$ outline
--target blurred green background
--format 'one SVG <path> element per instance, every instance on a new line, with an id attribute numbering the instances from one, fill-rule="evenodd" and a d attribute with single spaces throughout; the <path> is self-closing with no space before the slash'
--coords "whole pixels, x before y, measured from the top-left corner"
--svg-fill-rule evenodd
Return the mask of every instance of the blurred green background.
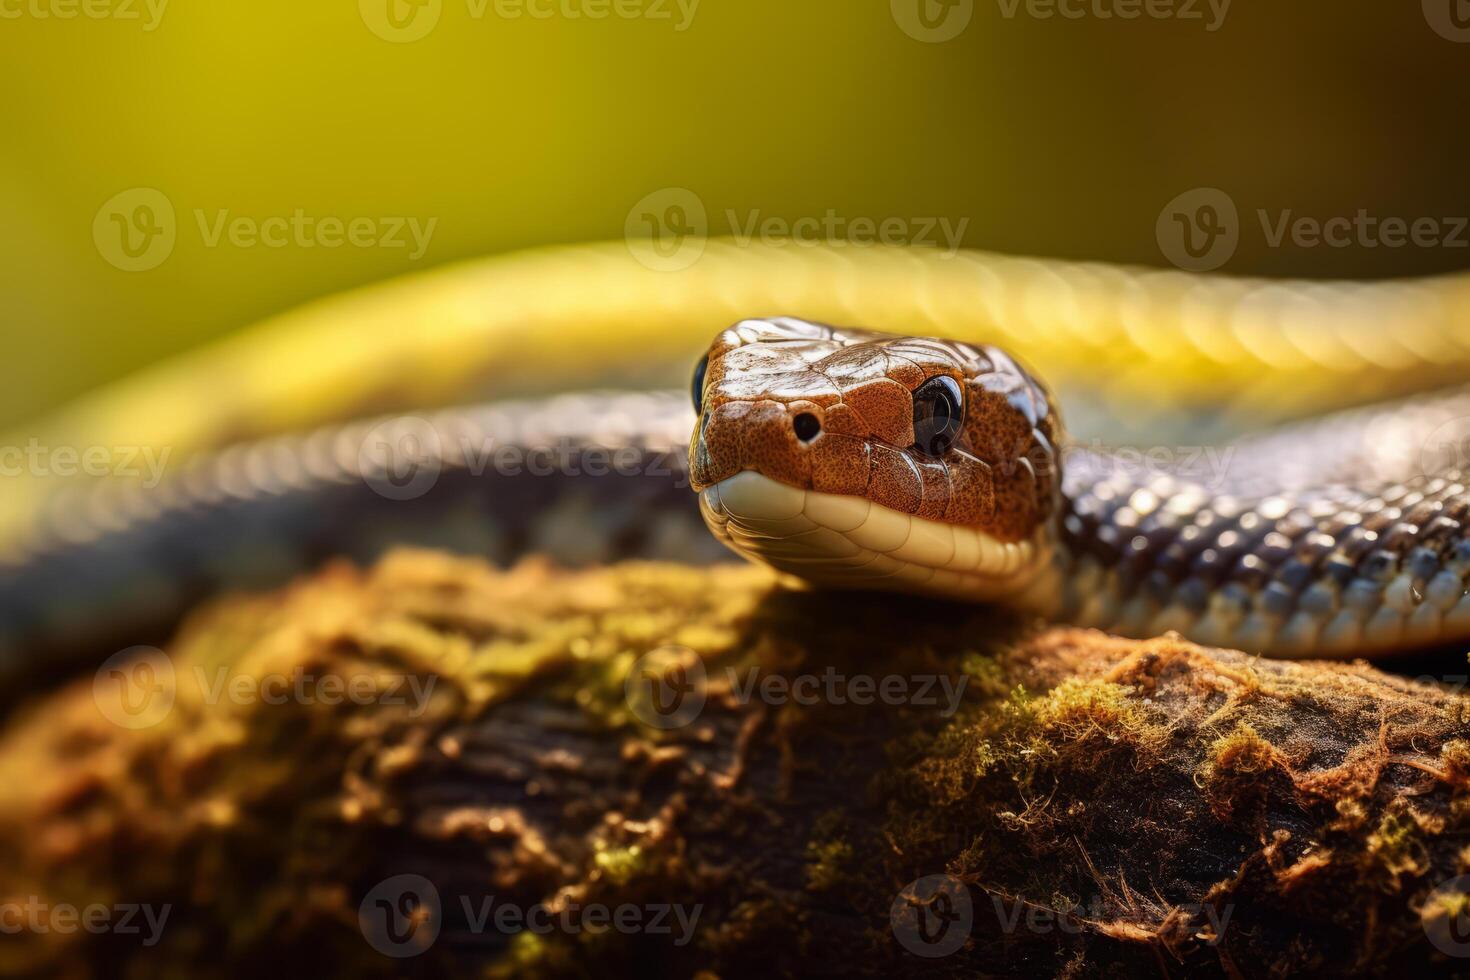
<path id="1" fill-rule="evenodd" d="M 810 216 L 966 220 L 965 245 L 1011 252 L 1164 265 L 1154 224 L 1169 199 L 1196 186 L 1221 187 L 1237 203 L 1246 224 L 1226 273 L 1368 277 L 1467 268 L 1470 250 L 1450 247 L 1272 247 L 1250 217 L 1260 208 L 1322 218 L 1359 212 L 1412 219 L 1470 214 L 1465 96 L 1470 89 L 1470 45 L 1448 17 L 1456 0 L 1345 5 L 1324 0 L 1218 5 L 1176 0 L 1173 17 L 1104 17 L 1120 0 L 1070 0 L 1075 18 L 1002 0 L 699 0 L 531 0 L 172 0 L 5 0 L 0 0 L 0 199 L 0 291 L 12 368 L 0 393 L 0 425 L 37 414 L 94 385 L 308 299 L 374 280 L 477 255 L 542 244 L 620 237 L 633 203 L 665 186 L 689 187 L 707 204 L 712 234 L 728 231 L 727 211 L 793 220 Z M 210 242 L 198 221 L 294 215 L 435 221 L 426 252 L 415 260 L 409 248 Z M 94 219 L 113 195 L 138 187 L 159 189 L 176 210 L 177 241 L 168 257 L 144 272 L 118 269 L 94 242 Z M 914 38 L 918 3 L 933 23 L 964 28 L 944 42 Z"/>

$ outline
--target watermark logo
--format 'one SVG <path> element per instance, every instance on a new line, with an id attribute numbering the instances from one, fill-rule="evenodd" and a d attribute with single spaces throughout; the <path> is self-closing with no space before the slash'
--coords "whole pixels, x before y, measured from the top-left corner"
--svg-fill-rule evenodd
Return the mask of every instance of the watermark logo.
<path id="1" fill-rule="evenodd" d="M 15 935 L 23 932 L 39 935 L 53 934 L 68 935 L 78 933 L 126 935 L 141 936 L 141 945 L 152 948 L 159 942 L 173 906 L 169 904 L 154 906 L 149 904 L 121 903 L 110 905 L 99 903 L 77 906 L 70 903 L 49 903 L 30 895 L 26 902 L 0 902 L 0 934 Z"/>
<path id="2" fill-rule="evenodd" d="M 998 926 L 1005 935 L 1013 935 L 1022 930 L 1033 935 L 1044 935 L 1059 932 L 1070 935 L 1084 935 L 1086 922 L 1106 919 L 1116 914 L 1108 908 L 1106 900 L 1100 895 L 1093 896 L 1086 904 L 1070 903 L 1063 908 L 1055 908 L 1018 899 L 1007 899 L 999 895 L 990 895 Z M 1197 936 L 1210 946 L 1218 945 L 1224 938 L 1234 911 L 1233 904 L 1194 903 L 1189 902 L 1173 905 L 1174 912 L 1184 917 L 1186 921 L 1198 924 Z"/>
<path id="3" fill-rule="evenodd" d="M 886 705 L 937 708 L 942 717 L 952 717 L 959 707 L 969 678 L 961 675 L 957 680 L 947 674 L 898 675 L 846 674 L 829 665 L 821 673 L 786 674 L 726 666 L 723 675 L 724 686 L 741 706 L 756 702 L 778 708 L 793 704 L 804 706 Z M 648 725 L 668 729 L 692 723 L 704 707 L 707 673 L 701 658 L 692 649 L 670 644 L 640 657 L 625 680 L 625 695 L 631 712 Z"/>
<path id="4" fill-rule="evenodd" d="M 390 877 L 379 883 L 366 894 L 359 907 L 359 925 L 364 937 L 373 948 L 386 956 L 404 958 L 416 956 L 428 950 L 438 938 L 442 923 L 442 909 L 438 890 L 430 880 L 418 874 L 401 874 Z"/>
<path id="5" fill-rule="evenodd" d="M 890 8 L 893 19 L 908 37 L 924 43 L 942 43 L 958 37 L 970 24 L 974 13 L 974 0 L 890 0 Z"/>
<path id="6" fill-rule="evenodd" d="M 683 646 L 667 645 L 650 651 L 637 659 L 625 678 L 625 698 L 631 712 L 643 723 L 655 728 L 668 729 L 683 727 L 696 719 L 705 706 L 707 675 L 703 661 L 697 652 Z"/>
<path id="7" fill-rule="evenodd" d="M 793 703 L 803 706 L 826 705 L 841 706 L 850 705 L 866 706 L 878 703 L 891 706 L 938 707 L 941 717 L 950 718 L 958 709 L 970 677 L 962 675 L 956 680 L 947 674 L 927 674 L 910 676 L 891 674 L 880 677 L 863 673 L 848 675 L 828 665 L 821 674 L 806 673 L 790 676 L 772 673 L 762 674 L 755 668 L 748 669 L 743 678 L 735 668 L 726 668 L 726 680 L 734 696 L 742 705 L 756 700 L 776 708 Z"/>
<path id="8" fill-rule="evenodd" d="M 227 246 L 235 248 L 340 248 L 406 250 L 409 261 L 418 261 L 428 253 L 439 219 L 396 216 L 358 216 L 347 218 L 330 215 L 313 215 L 298 207 L 289 213 L 259 217 L 235 214 L 228 209 L 193 208 L 190 212 L 202 246 L 211 249 Z M 172 255 L 181 230 L 172 201 L 154 188 L 133 188 L 114 196 L 99 209 L 93 223 L 94 243 L 104 259 L 119 269 L 130 272 L 147 271 L 158 267 Z"/>
<path id="9" fill-rule="evenodd" d="M 216 666 L 211 673 L 201 664 L 181 673 L 166 654 L 153 647 L 134 647 L 110 656 L 94 675 L 94 700 L 100 712 L 113 723 L 128 729 L 144 729 L 158 724 L 170 715 L 180 689 L 192 682 L 200 703 L 212 706 L 220 704 L 280 706 L 289 704 L 335 706 L 340 705 L 404 707 L 410 717 L 420 717 L 429 707 L 439 676 L 410 673 L 388 677 L 367 673 L 315 673 L 298 666 L 286 672 L 233 673 L 224 665 Z"/>
<path id="10" fill-rule="evenodd" d="M 1262 242 L 1271 250 L 1288 246 L 1300 249 L 1329 248 L 1393 249 L 1402 247 L 1461 249 L 1470 247 L 1470 219 L 1465 216 L 1428 216 L 1408 217 L 1372 214 L 1366 209 L 1322 218 L 1295 213 L 1291 208 L 1274 210 L 1259 208 L 1254 211 Z M 1177 196 L 1161 211 L 1155 229 L 1161 251 L 1172 264 L 1187 271 L 1211 271 L 1226 263 L 1234 254 L 1245 228 L 1232 197 L 1215 188 L 1198 188 Z"/>
<path id="11" fill-rule="evenodd" d="M 896 939 L 909 952 L 925 958 L 937 958 L 952 954 L 964 945 L 972 931 L 974 911 L 968 888 L 961 880 L 946 874 L 924 876 L 910 883 L 896 897 L 890 909 L 890 925 Z"/>
<path id="12" fill-rule="evenodd" d="M 437 25 L 442 13 L 443 0 L 359 0 L 359 13 L 364 23 L 372 33 L 384 40 L 394 43 L 410 43 L 426 37 Z"/>
<path id="13" fill-rule="evenodd" d="M 373 491 L 390 500 L 408 500 L 420 497 L 429 492 L 437 482 L 442 470 L 443 444 L 437 429 L 429 420 L 413 415 L 388 420 L 373 427 L 360 443 L 358 457 L 359 473 Z"/>
<path id="14" fill-rule="evenodd" d="M 502 21 L 534 20 L 597 21 L 611 19 L 668 22 L 678 34 L 689 30 L 701 0 L 463 0 L 464 14 L 473 23 L 491 16 Z M 373 34 L 391 43 L 410 43 L 423 39 L 438 26 L 443 12 L 444 0 L 359 0 L 359 13 L 364 23 Z"/>
<path id="15" fill-rule="evenodd" d="M 111 20 L 123 22 L 139 22 L 144 33 L 151 33 L 159 27 L 170 0 L 0 0 L 0 20 L 16 20 L 24 18 L 39 20 L 71 20 L 81 17 L 91 20 Z"/>
<path id="16" fill-rule="evenodd" d="M 1421 923 L 1430 942 L 1443 953 L 1456 958 L 1470 957 L 1470 875 L 1461 875 L 1442 883 L 1431 892 L 1421 908 Z"/>
<path id="17" fill-rule="evenodd" d="M 1376 216 L 1361 208 L 1353 216 L 1339 215 L 1321 219 L 1312 216 L 1296 215 L 1289 208 L 1273 214 L 1264 209 L 1258 209 L 1257 214 L 1263 236 L 1269 247 L 1278 248 L 1289 240 L 1294 247 L 1306 249 L 1319 247 L 1400 248 L 1410 244 L 1420 248 L 1465 248 L 1470 245 L 1466 232 L 1470 220 L 1465 217 L 1420 217 L 1409 219 L 1397 216 Z"/>
<path id="18" fill-rule="evenodd" d="M 476 937 L 493 933 L 509 936 L 527 932 L 542 936 L 557 932 L 570 935 L 616 933 L 671 937 L 672 945 L 682 947 L 692 941 L 703 906 L 660 903 L 610 905 L 558 900 L 554 906 L 542 903 L 527 906 L 499 900 L 496 896 L 460 894 L 449 904 L 459 912 L 454 927 Z M 372 948 L 389 957 L 406 958 L 420 955 L 434 945 L 442 929 L 445 905 L 435 884 L 419 874 L 398 874 L 379 883 L 366 894 L 359 907 L 359 927 Z"/>
<path id="19" fill-rule="evenodd" d="M 763 246 L 809 248 L 825 246 L 865 248 L 906 246 L 939 249 L 951 256 L 960 251 L 970 218 L 953 219 L 940 216 L 848 216 L 829 208 L 822 213 L 793 218 L 764 214 L 759 208 L 743 212 L 726 208 L 721 215 L 737 248 L 747 248 L 757 243 Z M 653 271 L 677 272 L 695 264 L 704 253 L 710 231 L 710 217 L 702 198 L 685 188 L 665 188 L 643 197 L 629 212 L 625 222 L 625 242 L 635 260 Z"/>
<path id="20" fill-rule="evenodd" d="M 968 217 L 953 221 L 947 217 L 908 217 L 890 216 L 879 219 L 865 216 L 848 217 L 828 208 L 822 216 L 810 216 L 789 220 L 776 216 L 764 216 L 758 209 L 749 212 L 743 217 L 730 208 L 724 213 L 738 247 L 747 247 L 755 240 L 767 245 L 791 245 L 808 248 L 824 245 L 844 245 L 856 247 L 905 246 L 940 249 L 951 257 L 958 252 L 969 224 Z"/>
<path id="21" fill-rule="evenodd" d="M 1216 188 L 1196 188 L 1176 196 L 1161 210 L 1156 223 L 1156 239 L 1163 254 L 1170 263 L 1183 270 L 1200 272 L 1218 269 L 1234 255 L 1240 239 L 1240 221 L 1234 201 L 1228 194 Z"/>
<path id="22" fill-rule="evenodd" d="M 1079 442 L 1068 445 L 1061 452 L 1062 470 L 1074 478 L 1081 477 L 1083 486 L 1103 482 L 1121 475 L 1128 477 L 1131 482 L 1147 482 L 1160 475 L 1188 480 L 1206 488 L 1223 487 L 1234 464 L 1238 448 L 1234 445 L 1155 446 L 1106 445 L 1098 438 L 1084 444 Z M 1042 464 L 1033 464 L 1033 468 L 1041 470 Z M 1009 466 L 1009 459 L 1001 465 Z"/>
<path id="23" fill-rule="evenodd" d="M 487 7 L 493 6 L 496 17 L 507 20 L 517 20 L 524 17 L 540 20 L 559 18 L 572 21 L 609 19 L 663 21 L 671 23 L 676 33 L 682 33 L 692 25 L 700 0 L 466 0 L 470 16 L 477 20 L 484 17 Z"/>
<path id="24" fill-rule="evenodd" d="M 1013 19 L 1023 9 L 1028 17 L 1042 21 L 1058 17 L 1069 20 L 1089 18 L 1100 20 L 1136 20 L 1141 18 L 1203 23 L 1206 33 L 1213 33 L 1223 26 L 1232 0 L 996 0 L 1004 19 Z"/>
<path id="25" fill-rule="evenodd" d="M 1422 475 L 1431 477 L 1470 470 L 1470 417 L 1459 416 L 1440 423 L 1426 438 L 1420 450 L 1420 463 Z"/>
<path id="26" fill-rule="evenodd" d="M 161 265 L 173 252 L 177 239 L 177 224 L 174 208 L 169 198 L 156 188 L 138 187 L 119 192 L 103 204 L 96 214 L 93 224 L 94 243 L 104 259 L 122 271 L 131 272 L 148 271 Z"/>
<path id="27" fill-rule="evenodd" d="M 703 906 L 660 903 L 641 904 L 625 903 L 614 906 L 598 903 L 559 902 L 556 909 L 542 903 L 527 906 L 497 901 L 493 895 L 480 896 L 477 902 L 468 895 L 461 895 L 459 900 L 469 931 L 475 935 L 485 934 L 492 927 L 501 935 L 513 935 L 523 932 L 545 935 L 558 931 L 571 935 L 583 933 L 600 934 L 613 930 L 623 934 L 670 935 L 672 946 L 683 947 L 692 940 Z"/>
<path id="28" fill-rule="evenodd" d="M 1470 0 L 1422 0 L 1423 13 L 1428 24 L 1440 36 L 1450 41 L 1458 43 L 1470 43 Z"/>
<path id="29" fill-rule="evenodd" d="M 704 254 L 708 236 L 708 218 L 704 203 L 697 194 L 683 187 L 669 187 L 653 192 L 640 199 L 629 211 L 625 221 L 625 242 L 634 259 L 651 270 L 661 272 L 677 272 L 692 266 Z"/>
<path id="30" fill-rule="evenodd" d="M 171 454 L 171 447 L 133 446 L 50 446 L 33 437 L 23 445 L 0 446 L 0 477 L 72 478 L 79 475 L 135 480 L 145 489 L 154 489 L 162 482 Z"/>
<path id="31" fill-rule="evenodd" d="M 358 216 L 349 218 L 313 215 L 298 207 L 288 215 L 273 215 L 262 218 L 233 214 L 227 209 L 208 210 L 196 207 L 193 215 L 202 243 L 211 250 L 224 244 L 241 249 L 260 247 L 279 249 L 288 247 L 336 249 L 345 246 L 360 249 L 407 250 L 408 261 L 418 261 L 427 254 L 439 219 L 398 216 Z"/>
<path id="32" fill-rule="evenodd" d="M 438 425 L 430 419 L 408 416 L 383 421 L 364 433 L 358 444 L 358 474 L 371 490 L 390 500 L 418 499 L 431 491 L 447 466 L 463 469 L 469 476 L 480 477 L 488 473 L 509 477 L 529 476 L 539 478 L 558 476 L 584 478 L 644 476 L 671 481 L 676 487 L 687 487 L 689 478 L 680 451 L 650 451 L 635 445 L 604 446 L 570 434 L 528 445 L 512 441 L 497 442 L 492 436 L 450 423 Z"/>
<path id="33" fill-rule="evenodd" d="M 166 719 L 172 710 L 175 698 L 175 671 L 170 657 L 154 647 L 139 646 L 123 650 L 109 657 L 99 668 L 94 676 L 93 691 L 94 702 L 102 715 L 118 726 L 134 730 L 152 727 Z"/>

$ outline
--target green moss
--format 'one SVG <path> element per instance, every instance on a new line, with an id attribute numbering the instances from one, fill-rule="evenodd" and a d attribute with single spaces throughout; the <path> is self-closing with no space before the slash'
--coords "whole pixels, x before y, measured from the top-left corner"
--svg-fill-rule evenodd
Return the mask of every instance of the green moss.
<path id="1" fill-rule="evenodd" d="M 970 651 L 964 655 L 959 663 L 961 672 L 971 679 L 971 689 L 974 693 L 990 698 L 1005 694 L 1009 680 L 1004 669 L 997 658 Z"/>
<path id="2" fill-rule="evenodd" d="M 1212 745 L 1210 765 L 1214 773 L 1221 774 L 1249 775 L 1262 772 L 1270 768 L 1275 762 L 1275 750 L 1271 743 L 1259 735 L 1248 722 L 1238 722 L 1232 732 L 1215 740 Z"/>
<path id="3" fill-rule="evenodd" d="M 1404 874 L 1421 875 L 1427 869 L 1427 855 L 1420 831 L 1420 824 L 1414 811 L 1406 805 L 1392 807 L 1384 813 L 1375 831 L 1367 838 L 1365 851 L 1373 866 L 1392 879 Z"/>
<path id="4" fill-rule="evenodd" d="M 559 957 L 557 948 L 543 936 L 531 930 L 522 930 L 511 937 L 507 950 L 486 972 L 486 976 L 492 980 L 510 980 L 517 977 L 535 976 L 556 966 L 564 969 L 569 965 L 564 954 Z"/>
<path id="5" fill-rule="evenodd" d="M 854 856 L 852 845 L 842 840 L 809 841 L 806 850 L 807 863 L 806 882 L 809 890 L 820 892 L 829 890 L 841 884 L 846 876 L 846 871 Z"/>
<path id="6" fill-rule="evenodd" d="M 1128 744 L 1140 749 L 1153 750 L 1167 735 L 1166 731 L 1149 722 L 1146 713 L 1134 697 L 1131 689 L 1108 681 L 1068 677 L 1029 706 L 1034 725 L 1056 743 L 1085 743 Z"/>
<path id="7" fill-rule="evenodd" d="M 594 852 L 594 864 L 603 879 L 613 885 L 625 885 L 645 868 L 646 864 L 642 849 L 637 845 L 622 847 L 611 847 L 599 841 Z"/>
<path id="8" fill-rule="evenodd" d="M 926 784 L 935 802 L 947 804 L 964 798 L 972 791 L 978 781 L 991 772 L 1002 756 L 989 740 L 975 737 L 973 733 L 961 727 L 949 728 L 928 745 L 925 758 L 918 764 L 918 772 Z"/>

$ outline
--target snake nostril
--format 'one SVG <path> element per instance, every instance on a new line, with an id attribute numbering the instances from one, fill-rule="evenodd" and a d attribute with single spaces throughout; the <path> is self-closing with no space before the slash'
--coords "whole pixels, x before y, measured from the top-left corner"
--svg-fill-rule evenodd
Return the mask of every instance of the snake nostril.
<path id="1" fill-rule="evenodd" d="M 802 442 L 809 442 L 821 433 L 821 424 L 815 415 L 807 412 L 801 412 L 794 416 L 792 423 L 796 435 Z"/>

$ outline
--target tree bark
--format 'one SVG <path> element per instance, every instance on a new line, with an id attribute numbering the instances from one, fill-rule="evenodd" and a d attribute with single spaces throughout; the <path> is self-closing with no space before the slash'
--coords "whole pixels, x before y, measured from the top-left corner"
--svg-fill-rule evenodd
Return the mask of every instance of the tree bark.
<path id="1" fill-rule="evenodd" d="M 275 594 L 227 598 L 196 614 L 165 652 L 137 651 L 67 689 L 32 700 L 0 740 L 0 900 L 23 925 L 0 946 L 0 968 L 16 971 L 204 975 L 242 972 L 513 975 L 712 974 L 1110 975 L 1122 971 L 1238 976 L 1466 969 L 1470 810 L 1470 726 L 1460 694 L 1358 665 L 1271 663 L 1166 637 L 1142 643 L 1016 621 L 984 609 L 902 597 L 784 591 L 756 567 L 630 564 L 573 573 L 530 561 L 509 571 L 429 552 L 399 552 L 365 572 L 338 564 Z M 120 927 L 123 906 L 169 911 L 155 938 Z M 106 929 L 67 928 L 66 910 L 107 909 Z"/>

